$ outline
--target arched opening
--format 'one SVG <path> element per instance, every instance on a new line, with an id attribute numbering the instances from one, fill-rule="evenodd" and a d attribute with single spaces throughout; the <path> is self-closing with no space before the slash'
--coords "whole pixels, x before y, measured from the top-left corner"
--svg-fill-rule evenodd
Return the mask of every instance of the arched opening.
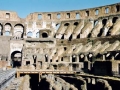
<path id="1" fill-rule="evenodd" d="M 89 16 L 89 11 L 86 11 L 86 16 Z"/>
<path id="2" fill-rule="evenodd" d="M 69 23 L 65 23 L 64 25 L 65 27 L 69 26 Z"/>
<path id="3" fill-rule="evenodd" d="M 120 5 L 117 5 L 116 8 L 116 12 L 119 12 L 120 10 Z"/>
<path id="4" fill-rule="evenodd" d="M 112 54 L 111 53 L 107 53 L 105 59 L 107 60 L 111 60 L 112 58 Z"/>
<path id="5" fill-rule="evenodd" d="M 11 63 L 13 68 L 16 67 L 18 67 L 18 69 L 21 65 L 22 59 L 22 55 L 20 51 L 14 51 L 13 53 L 12 51 L 11 57 L 12 63 Z"/>
<path id="6" fill-rule="evenodd" d="M 11 32 L 12 27 L 10 23 L 6 23 L 5 26 L 5 32 L 8 32 L 6 31 Z M 5 35 L 6 35 L 6 34 L 5 33 Z"/>
<path id="7" fill-rule="evenodd" d="M 109 8 L 107 8 L 109 7 L 105 8 L 105 12 L 106 14 L 109 13 Z"/>
<path id="8" fill-rule="evenodd" d="M 32 36 L 32 32 L 28 32 L 27 35 L 28 38 L 31 38 Z"/>
<path id="9" fill-rule="evenodd" d="M 45 55 L 45 62 L 48 62 L 48 57 L 49 56 Z"/>
<path id="10" fill-rule="evenodd" d="M 105 26 L 107 22 L 107 19 L 103 19 L 102 22 L 103 26 Z"/>
<path id="11" fill-rule="evenodd" d="M 57 71 L 57 65 L 53 65 L 55 71 L 56 69 Z"/>
<path id="12" fill-rule="evenodd" d="M 42 37 L 45 38 L 49 37 L 48 36 L 48 34 L 44 32 L 43 34 L 42 32 Z"/>
<path id="13" fill-rule="evenodd" d="M 115 17 L 112 19 L 112 23 L 116 23 L 116 22 L 118 18 L 119 17 Z"/>
<path id="14" fill-rule="evenodd" d="M 77 26 L 78 24 L 78 22 L 76 22 L 75 21 L 74 26 Z"/>
<path id="15" fill-rule="evenodd" d="M 76 62 L 76 56 L 74 54 L 72 57 L 72 62 Z"/>
<path id="16" fill-rule="evenodd" d="M 97 8 L 95 11 L 95 15 L 98 15 L 99 14 L 99 10 Z"/>
<path id="17" fill-rule="evenodd" d="M 38 14 L 38 19 L 42 19 L 42 14 Z"/>
<path id="18" fill-rule="evenodd" d="M 102 33 L 104 32 L 104 28 L 101 28 L 99 34 L 98 33 L 97 37 L 101 37 Z"/>
<path id="19" fill-rule="evenodd" d="M 85 56 L 84 54 L 80 54 L 79 57 L 79 62 L 84 62 Z"/>
<path id="20" fill-rule="evenodd" d="M 120 53 L 116 53 L 115 58 L 115 60 L 120 60 Z"/>
<path id="21" fill-rule="evenodd" d="M 12 27 L 10 23 L 6 23 L 5 26 L 5 36 L 10 36 L 10 34 Z"/>
<path id="22" fill-rule="evenodd" d="M 57 19 L 60 19 L 61 17 L 60 13 L 57 14 Z"/>
<path id="23" fill-rule="evenodd" d="M 19 38 L 23 38 L 24 26 L 21 24 L 16 24 L 14 27 L 14 36 Z M 18 33 L 15 32 L 22 32 L 20 33 L 19 34 L 18 36 Z"/>
<path id="24" fill-rule="evenodd" d="M 80 14 L 78 13 L 76 13 L 76 19 L 80 19 Z"/>

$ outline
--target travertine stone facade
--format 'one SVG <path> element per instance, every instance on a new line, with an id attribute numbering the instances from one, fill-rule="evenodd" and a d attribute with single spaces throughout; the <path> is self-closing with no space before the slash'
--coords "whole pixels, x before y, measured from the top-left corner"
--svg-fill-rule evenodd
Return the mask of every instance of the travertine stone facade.
<path id="1" fill-rule="evenodd" d="M 93 8 L 81 10 L 68 11 L 58 12 L 37 12 L 29 14 L 25 19 L 20 18 L 17 14 L 16 12 L 8 11 L 0 11 L 0 47 L 0 60 L 4 60 L 7 61 L 7 66 L 16 67 L 23 70 L 53 70 L 70 71 L 74 71 L 78 72 L 83 71 L 87 72 L 91 71 L 94 65 L 93 65 L 96 60 L 101 60 L 101 61 L 114 59 L 115 60 L 119 60 L 120 52 L 119 53 L 120 47 L 120 36 L 119 38 L 120 32 L 120 3 L 116 3 L 118 4 L 109 5 Z M 116 70 L 116 72 L 120 72 L 119 70 Z M 114 71 L 113 69 L 111 72 Z"/>

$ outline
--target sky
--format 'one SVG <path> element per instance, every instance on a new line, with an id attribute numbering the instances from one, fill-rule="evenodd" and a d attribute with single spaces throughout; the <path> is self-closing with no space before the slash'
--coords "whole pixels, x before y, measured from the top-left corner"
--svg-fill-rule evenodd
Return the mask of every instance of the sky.
<path id="1" fill-rule="evenodd" d="M 50 12 L 63 11 L 78 10 L 90 8 L 94 8 L 95 7 L 107 5 L 112 4 L 119 3 L 120 1 L 120 0 L 0 0 L 0 10 L 14 11 L 17 12 L 18 16 L 22 18 L 24 18 L 31 13 L 36 12 Z"/>

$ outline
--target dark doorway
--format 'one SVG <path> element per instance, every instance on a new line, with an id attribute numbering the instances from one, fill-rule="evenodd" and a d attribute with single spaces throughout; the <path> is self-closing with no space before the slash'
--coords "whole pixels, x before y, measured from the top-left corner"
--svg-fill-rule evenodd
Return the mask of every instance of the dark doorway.
<path id="1" fill-rule="evenodd" d="M 57 70 L 57 65 L 53 65 L 54 69 Z"/>
<path id="2" fill-rule="evenodd" d="M 26 61 L 26 65 L 29 65 L 30 63 L 30 61 Z"/>
<path id="3" fill-rule="evenodd" d="M 20 51 L 15 51 L 11 54 L 11 59 L 12 61 L 11 65 L 12 63 L 12 67 L 20 67 L 21 66 L 21 62 L 22 58 L 21 59 L 22 56 L 20 55 L 22 55 Z"/>
<path id="4" fill-rule="evenodd" d="M 48 34 L 44 32 L 43 34 L 42 32 L 42 37 L 45 38 L 49 37 L 48 36 Z"/>

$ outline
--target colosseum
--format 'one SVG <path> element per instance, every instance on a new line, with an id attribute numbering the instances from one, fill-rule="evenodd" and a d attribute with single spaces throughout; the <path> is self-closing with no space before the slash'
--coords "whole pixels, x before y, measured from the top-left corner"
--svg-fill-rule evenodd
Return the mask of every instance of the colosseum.
<path id="1" fill-rule="evenodd" d="M 56 12 L 37 12 L 31 13 L 24 19 L 19 17 L 16 12 L 8 11 L 0 11 L 0 90 L 120 90 L 120 60 L 120 3 L 98 7 L 79 10 L 66 11 Z"/>

